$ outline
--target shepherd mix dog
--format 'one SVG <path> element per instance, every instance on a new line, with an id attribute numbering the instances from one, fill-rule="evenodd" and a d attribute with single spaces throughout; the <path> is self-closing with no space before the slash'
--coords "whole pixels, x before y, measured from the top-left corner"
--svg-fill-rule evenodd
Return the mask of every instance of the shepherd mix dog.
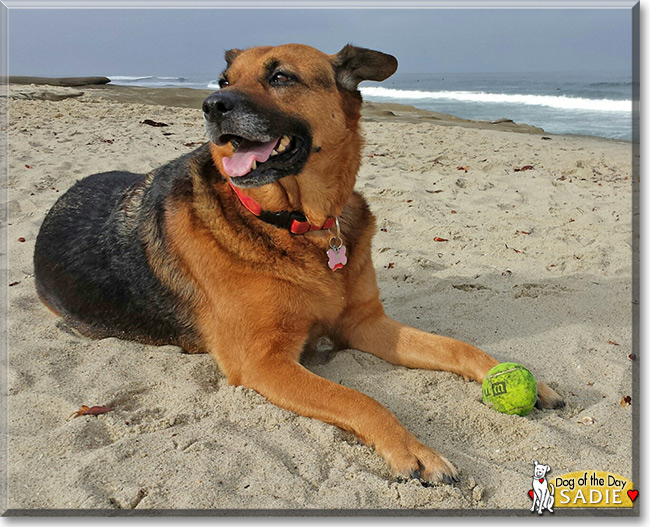
<path id="1" fill-rule="evenodd" d="M 387 317 L 381 304 L 370 250 L 376 222 L 363 197 L 353 189 L 360 165 L 362 141 L 359 124 L 362 99 L 357 85 L 364 80 L 382 81 L 394 73 L 398 65 L 394 56 L 349 45 L 330 56 L 307 46 L 296 44 L 226 51 L 227 67 L 219 79 L 220 88 L 202 103 L 209 143 L 145 175 L 122 172 L 97 173 L 78 182 L 57 201 L 44 220 L 35 247 L 35 282 L 40 299 L 71 326 L 90 338 L 117 337 L 155 345 L 174 344 L 191 353 L 208 352 L 231 384 L 253 388 L 277 406 L 347 429 L 383 456 L 398 478 L 418 478 L 425 483 L 458 481 L 457 471 L 449 461 L 412 435 L 389 410 L 365 394 L 312 374 L 298 362 L 302 350 L 325 334 L 340 348 L 354 348 L 406 367 L 448 371 L 479 382 L 498 361 L 470 344 L 405 326 Z M 539 405 L 549 408 L 562 406 L 560 395 L 539 382 Z"/>

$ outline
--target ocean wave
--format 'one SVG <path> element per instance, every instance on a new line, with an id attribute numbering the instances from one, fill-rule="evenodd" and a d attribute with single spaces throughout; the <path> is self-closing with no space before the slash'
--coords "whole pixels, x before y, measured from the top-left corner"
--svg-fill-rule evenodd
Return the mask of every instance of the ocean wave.
<path id="1" fill-rule="evenodd" d="M 107 77 L 112 81 L 136 81 L 153 79 L 156 77 L 150 76 L 127 76 L 111 75 Z"/>
<path id="2" fill-rule="evenodd" d="M 632 112 L 632 103 L 628 100 L 592 99 L 562 96 L 551 96 L 520 94 L 487 93 L 481 92 L 459 91 L 437 91 L 401 90 L 379 87 L 361 87 L 360 90 L 363 96 L 369 98 L 376 97 L 405 100 L 434 100 L 441 99 L 483 103 L 499 103 L 542 106 L 570 110 L 584 110 L 608 112 Z"/>
<path id="3" fill-rule="evenodd" d="M 596 82 L 590 83 L 586 86 L 593 87 L 615 87 L 613 88 L 622 87 L 626 87 L 633 86 L 633 82 L 624 81 L 626 82 Z"/>
<path id="4" fill-rule="evenodd" d="M 213 80 L 209 82 L 206 87 L 210 89 L 215 89 L 215 90 L 220 88 L 217 80 Z"/>

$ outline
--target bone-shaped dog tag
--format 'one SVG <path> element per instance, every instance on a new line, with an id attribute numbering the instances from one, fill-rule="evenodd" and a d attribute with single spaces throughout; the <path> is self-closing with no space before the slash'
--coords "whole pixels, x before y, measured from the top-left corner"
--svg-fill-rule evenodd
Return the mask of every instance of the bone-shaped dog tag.
<path id="1" fill-rule="evenodd" d="M 329 268 L 333 271 L 343 268 L 347 263 L 346 248 L 341 237 L 340 223 L 338 217 L 336 217 L 335 220 L 336 235 L 330 230 L 332 236 L 329 241 L 329 248 L 327 251 Z"/>
<path id="2" fill-rule="evenodd" d="M 343 268 L 347 263 L 346 248 L 342 243 L 339 247 L 332 247 L 327 251 L 328 259 L 328 264 L 329 268 L 333 271 Z"/>

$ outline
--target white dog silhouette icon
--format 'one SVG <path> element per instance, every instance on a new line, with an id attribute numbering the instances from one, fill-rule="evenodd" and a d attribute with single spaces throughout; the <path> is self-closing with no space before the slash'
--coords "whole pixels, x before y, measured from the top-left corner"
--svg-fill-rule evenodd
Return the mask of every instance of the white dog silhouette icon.
<path id="1" fill-rule="evenodd" d="M 538 508 L 538 513 L 540 516 L 545 508 L 551 513 L 553 513 L 554 497 L 554 487 L 546 480 L 546 474 L 551 471 L 551 467 L 548 465 L 544 465 L 540 464 L 536 461 L 534 461 L 534 474 L 532 484 L 533 488 L 532 495 L 533 503 L 530 509 L 533 513 L 537 504 Z"/>

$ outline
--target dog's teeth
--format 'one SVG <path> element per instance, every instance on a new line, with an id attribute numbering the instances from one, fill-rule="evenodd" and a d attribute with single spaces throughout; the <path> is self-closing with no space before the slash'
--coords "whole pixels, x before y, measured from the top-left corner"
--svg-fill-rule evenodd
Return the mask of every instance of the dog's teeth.
<path id="1" fill-rule="evenodd" d="M 278 154 L 279 152 L 278 151 L 274 149 L 271 154 L 271 156 L 279 155 Z"/>
<path id="2" fill-rule="evenodd" d="M 291 138 L 288 136 L 283 136 L 276 147 L 271 155 L 276 155 L 285 151 L 288 146 L 291 142 Z"/>
<path id="3" fill-rule="evenodd" d="M 281 138 L 279 146 L 277 148 L 278 153 L 283 152 L 287 147 L 290 143 L 291 141 L 290 137 L 285 135 Z"/>
<path id="4" fill-rule="evenodd" d="M 257 161 L 255 160 L 252 165 L 251 170 L 255 170 L 257 167 Z"/>
<path id="5" fill-rule="evenodd" d="M 283 135 L 281 140 L 280 138 L 280 143 L 277 148 L 278 153 L 283 152 L 285 151 L 291 142 L 291 138 L 287 135 Z"/>

